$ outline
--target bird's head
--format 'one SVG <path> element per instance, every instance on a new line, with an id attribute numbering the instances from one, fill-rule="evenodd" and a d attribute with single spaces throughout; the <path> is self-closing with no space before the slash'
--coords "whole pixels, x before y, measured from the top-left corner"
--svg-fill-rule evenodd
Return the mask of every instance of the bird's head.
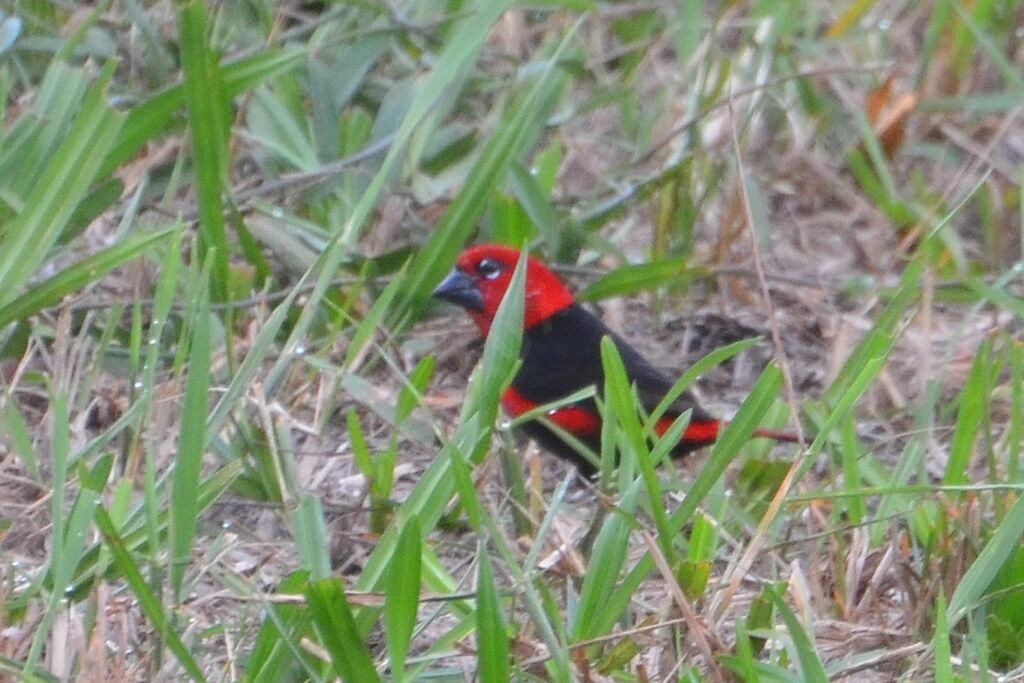
<path id="1" fill-rule="evenodd" d="M 510 247 L 495 245 L 481 245 L 467 249 L 458 257 L 454 271 L 433 291 L 433 296 L 465 308 L 485 336 L 488 332 L 499 305 L 508 288 L 521 251 Z M 528 261 L 525 288 L 524 330 L 530 328 L 572 304 L 574 300 L 571 292 L 543 263 L 531 256 Z"/>

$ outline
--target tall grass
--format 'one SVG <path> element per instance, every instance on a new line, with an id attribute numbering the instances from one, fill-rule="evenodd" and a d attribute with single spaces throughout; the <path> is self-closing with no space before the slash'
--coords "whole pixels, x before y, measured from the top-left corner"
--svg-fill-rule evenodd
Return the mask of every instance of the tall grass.
<path id="1" fill-rule="evenodd" d="M 1024 352 L 1020 341 L 1021 179 L 1016 158 L 1021 80 L 1015 37 L 1021 13 L 1010 1 L 832 5 L 511 3 L 178 3 L 168 16 L 159 4 L 129 0 L 80 8 L 36 2 L 0 7 L 0 352 L 3 462 L 0 468 L 0 671 L 28 681 L 78 677 L 288 680 L 541 679 L 830 679 L 861 674 L 948 680 L 1020 671 L 1024 618 L 1020 453 L 1024 428 Z M 646 295 L 653 329 L 700 300 L 763 315 L 774 341 L 816 351 L 781 354 L 753 375 L 724 434 L 696 468 L 665 459 L 688 416 L 651 442 L 660 411 L 641 415 L 613 344 L 602 347 L 608 383 L 596 388 L 605 428 L 594 482 L 525 476 L 498 414 L 499 396 L 515 372 L 522 325 L 521 267 L 456 411 L 446 410 L 465 330 L 448 328 L 443 342 L 418 330 L 434 313 L 429 293 L 468 241 L 521 244 L 588 281 L 581 300 Z M 741 366 L 755 341 L 718 347 L 679 378 L 678 392 L 721 365 Z M 748 441 L 756 426 L 799 419 L 808 443 L 789 450 Z M 513 450 L 506 486 L 488 460 L 498 440 Z M 344 526 L 336 524 L 336 482 L 357 481 L 362 494 L 344 500 Z M 832 280 L 807 283 L 816 258 L 844 265 Z M 805 393 L 791 394 L 812 361 L 821 365 Z M 856 255 L 814 252 L 840 243 Z"/>

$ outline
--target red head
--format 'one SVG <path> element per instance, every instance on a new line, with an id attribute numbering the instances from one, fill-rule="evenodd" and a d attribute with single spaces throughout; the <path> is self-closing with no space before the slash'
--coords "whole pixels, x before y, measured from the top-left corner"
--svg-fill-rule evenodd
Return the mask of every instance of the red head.
<path id="1" fill-rule="evenodd" d="M 493 318 L 509 285 L 521 251 L 510 247 L 495 245 L 481 245 L 467 249 L 458 257 L 454 271 L 432 292 L 434 296 L 461 306 L 466 309 L 485 336 L 488 332 Z M 572 294 L 543 263 L 531 256 L 528 261 L 526 275 L 524 329 L 528 329 L 572 304 L 574 300 Z"/>

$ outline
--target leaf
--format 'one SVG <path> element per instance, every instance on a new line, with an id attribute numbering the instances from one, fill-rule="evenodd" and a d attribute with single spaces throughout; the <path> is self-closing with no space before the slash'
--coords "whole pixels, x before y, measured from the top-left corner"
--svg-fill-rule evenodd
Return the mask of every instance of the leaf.
<path id="1" fill-rule="evenodd" d="M 800 666 L 801 680 L 819 683 L 828 683 L 828 676 L 816 650 L 813 640 L 797 616 L 785 601 L 773 587 L 766 587 L 765 593 L 772 601 L 785 622 L 787 630 L 795 648 Z"/>
<path id="2" fill-rule="evenodd" d="M 70 129 L 46 164 L 38 180 L 25 199 L 25 208 L 5 227 L 0 245 L 0 305 L 5 306 L 18 298 L 25 283 L 36 271 L 64 231 L 78 206 L 96 180 L 102 158 L 117 140 L 124 117 L 110 109 L 106 101 L 106 89 L 116 64 L 111 61 L 104 69 L 79 106 Z"/>
<path id="3" fill-rule="evenodd" d="M 920 99 L 916 94 L 904 93 L 894 97 L 892 92 L 896 74 L 892 74 L 880 88 L 870 91 L 866 99 L 865 110 L 867 116 L 886 156 L 891 159 L 902 145 L 906 135 L 907 120 L 916 109 Z"/>
<path id="4" fill-rule="evenodd" d="M 1019 546 L 1021 535 L 1024 531 L 1024 496 L 1018 498 L 962 578 L 951 598 L 946 611 L 949 629 L 954 629 L 970 610 L 979 604 L 980 599 L 1012 553 Z"/>
<path id="5" fill-rule="evenodd" d="M 225 229 L 224 208 L 221 197 L 227 177 L 227 162 L 230 116 L 227 95 L 218 61 L 209 44 L 206 8 L 205 3 L 189 2 L 180 6 L 178 20 L 183 74 L 199 209 L 199 254 L 204 259 L 212 252 L 213 260 L 210 283 L 214 300 L 227 300 L 229 288 L 229 258 L 230 252 Z"/>
<path id="6" fill-rule="evenodd" d="M 481 543 L 478 552 L 478 565 L 476 615 L 476 625 L 478 649 L 478 675 L 483 683 L 504 683 L 511 680 L 509 661 L 509 639 L 502 613 L 501 604 L 490 561 L 485 545 Z"/>
<path id="7" fill-rule="evenodd" d="M 400 681 L 404 676 L 406 656 L 416 622 L 420 596 L 422 547 L 419 527 L 417 519 L 413 517 L 405 521 L 398 539 L 388 575 L 385 603 L 385 615 L 388 653 L 390 657 L 392 675 Z"/>
<path id="8" fill-rule="evenodd" d="M 46 307 L 56 305 L 68 294 L 94 282 L 115 268 L 145 253 L 165 240 L 176 231 L 173 227 L 131 235 L 122 241 L 87 257 L 79 262 L 68 267 L 29 290 L 0 309 L 0 328 L 34 314 Z"/>
<path id="9" fill-rule="evenodd" d="M 195 290 L 199 298 L 191 323 L 192 331 L 189 370 L 181 416 L 178 452 L 174 468 L 171 493 L 170 549 L 172 560 L 171 583 L 176 601 L 184 598 L 182 591 L 185 571 L 190 563 L 199 512 L 195 493 L 199 485 L 202 460 L 206 444 L 206 422 L 209 404 L 211 342 L 211 318 L 206 284 L 209 276 L 208 268 L 204 268 L 200 284 Z"/>
<path id="10" fill-rule="evenodd" d="M 596 281 L 584 289 L 577 297 L 580 301 L 596 301 L 615 296 L 626 296 L 665 286 L 688 285 L 697 279 L 708 276 L 705 268 L 690 268 L 688 258 L 655 261 L 643 264 L 621 266 Z"/>
<path id="11" fill-rule="evenodd" d="M 340 579 L 333 578 L 310 583 L 306 591 L 309 609 L 321 641 L 331 656 L 334 667 L 344 680 L 355 683 L 373 683 L 381 680 L 365 643 L 359 633 Z"/>

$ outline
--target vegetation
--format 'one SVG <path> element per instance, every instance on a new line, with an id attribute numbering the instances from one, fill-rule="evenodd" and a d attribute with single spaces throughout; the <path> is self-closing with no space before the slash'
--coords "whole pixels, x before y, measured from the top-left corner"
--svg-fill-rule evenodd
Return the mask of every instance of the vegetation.
<path id="1" fill-rule="evenodd" d="M 925 679 L 990 679 L 1024 670 L 1022 239 L 1024 8 L 1009 0 L 905 2 L 355 2 L 108 0 L 0 0 L 0 578 L 0 672 L 21 680 L 413 680 Z M 680 463 L 663 462 L 669 443 L 646 447 L 653 418 L 637 414 L 612 346 L 607 356 L 605 467 L 592 483 L 513 438 L 497 407 L 518 355 L 521 302 L 506 301 L 478 363 L 476 331 L 428 296 L 465 244 L 482 240 L 529 246 L 568 275 L 614 326 L 653 349 L 732 420 L 711 452 Z M 807 437 L 801 449 L 746 439 L 756 425 L 788 423 Z"/>

